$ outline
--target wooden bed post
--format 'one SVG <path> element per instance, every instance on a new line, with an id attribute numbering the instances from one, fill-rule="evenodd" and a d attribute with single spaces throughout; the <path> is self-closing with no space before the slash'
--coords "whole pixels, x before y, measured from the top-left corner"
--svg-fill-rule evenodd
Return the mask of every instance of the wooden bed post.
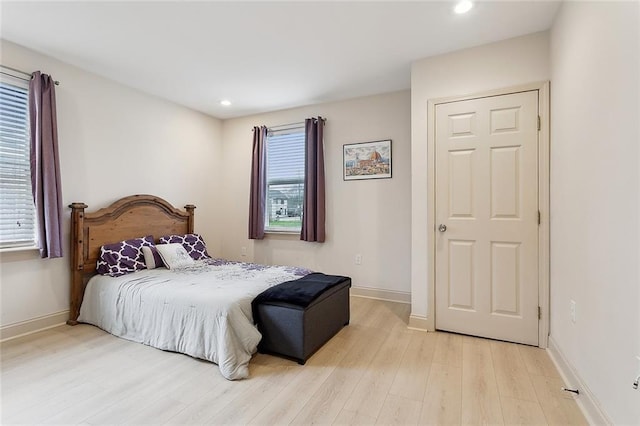
<path id="1" fill-rule="evenodd" d="M 194 211 L 196 207 L 195 205 L 189 204 L 184 206 L 184 207 L 188 214 L 189 215 L 188 220 L 188 233 L 193 233 L 194 231 Z"/>
<path id="2" fill-rule="evenodd" d="M 84 276 L 84 259 L 83 255 L 84 249 L 84 237 L 83 233 L 84 217 L 84 211 L 88 206 L 83 203 L 73 203 L 68 206 L 72 209 L 71 226 L 71 269 L 70 308 L 68 325 L 76 325 L 81 303 L 83 298 L 84 288 L 83 282 Z"/>

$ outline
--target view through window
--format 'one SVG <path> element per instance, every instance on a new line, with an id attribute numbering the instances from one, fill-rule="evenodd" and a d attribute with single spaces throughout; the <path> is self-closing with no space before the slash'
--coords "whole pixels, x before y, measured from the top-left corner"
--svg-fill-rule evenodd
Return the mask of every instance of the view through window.
<path id="1" fill-rule="evenodd" d="M 269 129 L 266 142 L 267 162 L 267 185 L 266 192 L 267 196 L 265 210 L 265 231 L 272 231 L 299 233 L 301 229 L 303 204 L 305 185 L 304 179 L 305 157 L 305 133 L 303 123 L 298 125 L 279 130 L 273 130 Z"/>

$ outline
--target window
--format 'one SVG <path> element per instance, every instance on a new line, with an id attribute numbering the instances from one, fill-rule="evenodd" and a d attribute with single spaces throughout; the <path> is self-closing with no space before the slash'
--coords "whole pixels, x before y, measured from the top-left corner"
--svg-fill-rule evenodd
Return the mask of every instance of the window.
<path id="1" fill-rule="evenodd" d="M 35 217 L 30 174 L 28 99 L 28 82 L 8 76 L 3 75 L 0 79 L 0 248 L 23 247 L 35 246 L 36 239 L 35 232 Z"/>
<path id="2" fill-rule="evenodd" d="M 300 233 L 301 229 L 304 193 L 305 145 L 305 136 L 304 123 L 279 130 L 276 128 L 268 130 L 266 141 L 267 168 L 266 172 L 267 178 L 265 217 L 265 231 Z"/>

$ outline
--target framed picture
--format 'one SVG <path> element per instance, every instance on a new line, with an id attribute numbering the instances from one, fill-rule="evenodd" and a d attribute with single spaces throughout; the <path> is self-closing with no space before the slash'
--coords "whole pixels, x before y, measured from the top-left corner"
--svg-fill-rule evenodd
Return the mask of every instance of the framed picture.
<path id="1" fill-rule="evenodd" d="M 347 144 L 343 145 L 343 177 L 345 181 L 351 180 L 392 178 L 392 163 L 391 140 L 376 141 L 361 143 Z"/>

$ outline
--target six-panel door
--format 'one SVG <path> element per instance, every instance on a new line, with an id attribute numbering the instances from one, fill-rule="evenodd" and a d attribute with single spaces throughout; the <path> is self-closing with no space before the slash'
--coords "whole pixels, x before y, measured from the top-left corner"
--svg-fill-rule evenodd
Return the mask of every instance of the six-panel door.
<path id="1" fill-rule="evenodd" d="M 436 105 L 436 240 L 436 328 L 444 330 L 534 345 L 538 343 L 538 155 L 538 90 Z M 445 225 L 446 231 L 438 230 L 439 225 Z"/>

